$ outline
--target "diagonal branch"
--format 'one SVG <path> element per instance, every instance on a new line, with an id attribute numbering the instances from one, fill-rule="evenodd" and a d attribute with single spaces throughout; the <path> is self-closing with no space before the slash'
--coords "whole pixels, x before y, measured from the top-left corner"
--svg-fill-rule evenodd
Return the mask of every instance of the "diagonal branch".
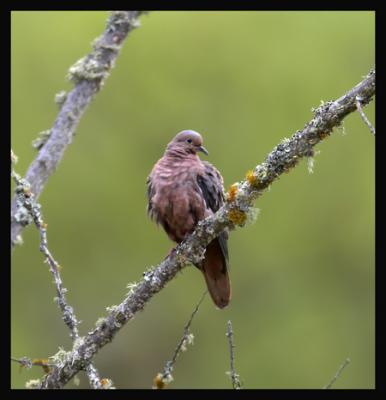
<path id="1" fill-rule="evenodd" d="M 78 124 L 87 107 L 103 85 L 113 66 L 125 39 L 130 31 L 139 25 L 138 18 L 142 11 L 113 11 L 108 21 L 104 33 L 94 41 L 93 51 L 75 63 L 69 70 L 69 79 L 73 81 L 75 85 L 74 89 L 68 93 L 63 103 L 46 142 L 42 147 L 38 155 L 28 169 L 25 178 L 31 185 L 31 190 L 37 201 L 49 177 L 55 170 L 62 158 L 66 149 L 73 139 Z M 15 198 L 11 206 L 11 246 L 20 241 L 20 234 L 23 228 L 27 225 L 29 221 L 14 217 L 18 210 Z"/>
<path id="2" fill-rule="evenodd" d="M 313 147 L 322 140 L 329 136 L 333 129 L 338 126 L 347 115 L 356 110 L 356 96 L 360 96 L 362 105 L 368 104 L 373 98 L 375 94 L 375 70 L 371 70 L 369 74 L 357 85 L 337 100 L 328 102 L 324 104 L 314 111 L 314 118 L 290 138 L 282 141 L 267 157 L 263 163 L 257 166 L 254 170 L 247 173 L 246 179 L 232 186 L 227 195 L 227 202 L 216 214 L 200 222 L 193 233 L 177 246 L 176 250 L 157 266 L 146 271 L 142 280 L 131 286 L 131 290 L 125 299 L 117 306 L 110 308 L 107 316 L 97 322 L 95 329 L 77 341 L 72 350 L 66 353 L 61 363 L 54 367 L 51 372 L 44 377 L 39 388 L 61 388 L 80 370 L 90 363 L 94 355 L 104 346 L 112 340 L 117 332 L 140 311 L 153 296 L 165 287 L 168 282 L 176 276 L 179 271 L 189 263 L 197 264 L 203 257 L 207 245 L 225 228 L 234 229 L 236 225 L 243 226 L 246 221 L 255 200 L 276 180 L 284 173 L 290 171 L 304 157 L 309 157 L 313 155 Z"/>
<path id="3" fill-rule="evenodd" d="M 167 361 L 165 365 L 162 373 L 158 373 L 155 378 L 153 388 L 156 389 L 162 389 L 174 379 L 172 375 L 173 370 L 177 359 L 181 352 L 185 351 L 187 347 L 187 344 L 193 344 L 194 335 L 190 332 L 190 327 L 192 323 L 194 317 L 198 311 L 208 291 L 205 291 L 197 304 L 184 328 L 184 332 L 174 352 L 171 360 Z"/>
<path id="4" fill-rule="evenodd" d="M 331 379 L 329 383 L 322 388 L 324 389 L 330 389 L 332 386 L 340 376 L 343 371 L 348 365 L 351 361 L 349 358 L 346 358 L 346 359 L 342 365 L 339 368 L 332 379 Z"/>

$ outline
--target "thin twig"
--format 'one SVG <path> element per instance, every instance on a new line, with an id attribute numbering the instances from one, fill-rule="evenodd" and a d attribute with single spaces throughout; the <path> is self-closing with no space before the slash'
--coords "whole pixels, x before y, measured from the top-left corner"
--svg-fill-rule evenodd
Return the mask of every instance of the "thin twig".
<path id="1" fill-rule="evenodd" d="M 16 194 L 16 201 L 18 210 L 25 210 L 32 219 L 39 232 L 40 238 L 40 251 L 45 255 L 45 261 L 49 264 L 51 272 L 54 278 L 57 296 L 56 300 L 62 312 L 64 323 L 68 326 L 72 340 L 78 339 L 79 335 L 77 327 L 78 323 L 72 307 L 68 305 L 65 294 L 68 291 L 63 286 L 59 271 L 60 266 L 54 258 L 48 248 L 47 237 L 47 224 L 44 223 L 41 211 L 41 205 L 35 201 L 34 196 L 31 191 L 29 182 L 25 179 L 21 178 L 13 169 L 11 175 L 16 184 L 15 192 Z"/>
<path id="2" fill-rule="evenodd" d="M 161 389 L 165 387 L 169 383 L 173 380 L 172 372 L 178 356 L 181 352 L 185 351 L 188 344 L 192 344 L 194 339 L 193 334 L 190 333 L 190 327 L 194 317 L 197 312 L 207 293 L 207 291 L 205 291 L 198 302 L 189 319 L 185 325 L 183 334 L 174 352 L 173 356 L 171 360 L 166 362 L 165 366 L 162 373 L 158 373 L 154 380 L 154 384 L 153 388 L 157 389 Z"/>
<path id="3" fill-rule="evenodd" d="M 325 389 L 330 389 L 331 387 L 336 381 L 339 377 L 343 371 L 348 365 L 351 361 L 348 357 L 344 362 L 339 368 L 332 379 L 331 380 L 327 385 L 322 388 Z"/>
<path id="4" fill-rule="evenodd" d="M 85 370 L 89 380 L 91 387 L 95 389 L 103 389 L 103 386 L 101 382 L 101 379 L 98 372 L 92 363 L 88 364 Z"/>
<path id="5" fill-rule="evenodd" d="M 301 159 L 313 155 L 313 147 L 321 141 L 328 137 L 334 128 L 339 126 L 345 117 L 356 110 L 355 99 L 357 95 L 361 96 L 363 104 L 367 104 L 372 100 L 375 93 L 375 73 L 373 69 L 361 82 L 337 100 L 328 102 L 316 109 L 312 120 L 306 124 L 302 130 L 296 132 L 291 138 L 283 140 L 266 158 L 264 162 L 247 174 L 246 179 L 232 186 L 236 189 L 227 193 L 227 202 L 215 214 L 199 222 L 194 232 L 176 247 L 176 251 L 171 254 L 157 266 L 145 271 L 142 280 L 131 286 L 131 290 L 119 305 L 110 308 L 108 314 L 105 318 L 98 320 L 95 329 L 80 339 L 76 346 L 67 353 L 66 361 L 53 368 L 52 372 L 44 377 L 39 388 L 61 388 L 90 361 L 99 350 L 111 341 L 118 331 L 140 311 L 143 310 L 148 301 L 161 290 L 189 263 L 198 264 L 204 256 L 207 245 L 226 228 L 230 230 L 238 226 L 243 226 L 247 221 L 256 199 L 264 193 L 266 189 L 284 173 L 289 171 L 298 164 Z"/>
<path id="6" fill-rule="evenodd" d="M 39 232 L 40 238 L 40 251 L 45 255 L 45 260 L 49 265 L 51 274 L 53 275 L 57 296 L 55 299 L 62 313 L 62 318 L 69 329 L 71 338 L 74 343 L 79 337 L 78 325 L 79 323 L 73 309 L 67 302 L 66 296 L 67 290 L 63 285 L 59 270 L 60 266 L 53 256 L 48 247 L 47 234 L 47 224 L 43 221 L 43 217 L 40 204 L 36 202 L 33 194 L 30 189 L 31 186 L 27 180 L 22 178 L 11 167 L 11 176 L 14 180 L 16 185 L 15 191 L 18 213 L 23 213 L 32 219 Z M 102 388 L 97 370 L 90 363 L 90 367 L 86 368 L 86 372 L 89 377 L 90 384 L 94 389 Z M 11 166 L 17 159 L 11 149 Z"/>
<path id="7" fill-rule="evenodd" d="M 120 50 L 129 32 L 140 25 L 138 19 L 142 11 L 114 11 L 108 20 L 104 33 L 93 42 L 93 51 L 75 63 L 69 70 L 69 79 L 74 82 L 75 86 L 66 96 L 60 96 L 62 104 L 53 126 L 45 136 L 45 143 L 40 143 L 38 147 L 41 148 L 38 155 L 28 168 L 25 178 L 31 185 L 30 189 L 37 201 L 50 175 L 54 172 L 62 158 L 66 149 L 73 139 L 77 127 L 87 107 L 103 85 L 115 63 Z M 11 207 L 11 247 L 20 242 L 20 235 L 23 228 L 28 225 L 28 221 L 18 219 L 14 217 L 18 211 L 16 198 L 14 198 Z"/>
<path id="8" fill-rule="evenodd" d="M 360 96 L 356 96 L 356 106 L 360 115 L 362 119 L 368 127 L 373 135 L 377 134 L 376 133 L 375 129 L 370 122 L 364 112 L 361 105 L 362 98 L 361 100 Z"/>
<path id="9" fill-rule="evenodd" d="M 233 340 L 233 332 L 231 320 L 229 320 L 227 324 L 227 331 L 226 336 L 228 337 L 230 356 L 230 370 L 229 374 L 231 378 L 232 384 L 233 389 L 241 389 L 242 387 L 239 377 L 239 376 L 236 372 L 234 362 L 234 348 L 235 348 Z"/>
<path id="10" fill-rule="evenodd" d="M 23 357 L 18 359 L 18 358 L 11 357 L 10 360 L 18 363 L 23 367 L 24 367 L 28 369 L 32 368 L 33 364 L 32 365 L 32 360 L 27 357 Z"/>
<path id="11" fill-rule="evenodd" d="M 11 356 L 10 360 L 19 363 L 21 367 L 28 369 L 32 368 L 32 366 L 38 366 L 42 367 L 45 373 L 51 372 L 50 371 L 50 367 L 54 365 L 53 363 L 50 363 L 48 359 L 31 359 L 27 357 L 23 357 L 18 359 Z"/>

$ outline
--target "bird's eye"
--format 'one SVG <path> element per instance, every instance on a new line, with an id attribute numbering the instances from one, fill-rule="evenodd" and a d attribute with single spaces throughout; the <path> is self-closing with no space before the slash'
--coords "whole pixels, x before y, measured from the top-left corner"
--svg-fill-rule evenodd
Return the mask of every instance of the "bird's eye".
<path id="1" fill-rule="evenodd" d="M 192 143 L 192 139 L 187 139 L 186 142 L 190 144 Z"/>

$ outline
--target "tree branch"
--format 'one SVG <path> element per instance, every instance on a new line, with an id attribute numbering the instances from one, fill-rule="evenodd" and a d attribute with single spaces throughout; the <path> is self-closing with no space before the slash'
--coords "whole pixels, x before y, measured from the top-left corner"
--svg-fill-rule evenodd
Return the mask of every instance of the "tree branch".
<path id="1" fill-rule="evenodd" d="M 322 388 L 324 389 L 330 389 L 339 377 L 343 371 L 348 365 L 351 361 L 348 357 L 344 362 L 339 368 L 332 379 L 331 380 L 327 385 Z"/>
<path id="2" fill-rule="evenodd" d="M 241 389 L 242 387 L 239 377 L 239 376 L 236 372 L 234 362 L 234 350 L 233 333 L 232 324 L 230 320 L 229 320 L 227 324 L 227 331 L 226 335 L 228 338 L 230 354 L 230 367 L 231 367 L 230 371 L 226 373 L 229 374 L 231 378 L 232 384 L 233 389 Z"/>
<path id="3" fill-rule="evenodd" d="M 192 344 L 194 336 L 190 332 L 190 327 L 194 317 L 197 312 L 207 293 L 207 291 L 205 291 L 197 304 L 184 328 L 184 332 L 175 350 L 173 355 L 172 360 L 166 362 L 165 366 L 162 373 L 158 373 L 154 379 L 154 389 L 163 389 L 167 385 L 174 379 L 172 374 L 177 358 L 181 352 L 186 350 L 187 344 Z"/>
<path id="4" fill-rule="evenodd" d="M 361 104 L 362 99 L 358 96 L 356 98 L 356 105 L 359 113 L 362 119 L 368 127 L 373 135 L 377 134 L 376 133 L 375 129 L 370 122 L 366 116 L 362 109 Z"/>
<path id="5" fill-rule="evenodd" d="M 40 251 L 45 255 L 45 260 L 49 265 L 51 274 L 53 275 L 57 296 L 55 299 L 62 313 L 62 318 L 69 329 L 71 338 L 73 342 L 79 339 L 79 332 L 77 327 L 79 323 L 72 307 L 67 302 L 66 296 L 67 290 L 63 285 L 59 270 L 60 266 L 53 256 L 48 247 L 47 234 L 47 225 L 43 220 L 43 216 L 41 212 L 41 205 L 35 201 L 34 196 L 31 191 L 29 182 L 21 178 L 11 167 L 11 176 L 16 183 L 15 196 L 18 213 L 22 210 L 26 210 L 28 216 L 34 223 L 39 232 L 40 238 Z M 90 384 L 94 389 L 101 389 L 100 377 L 95 367 L 90 363 L 85 370 L 89 378 Z M 42 365 L 38 364 L 28 363 L 27 357 L 19 360 L 20 364 L 25 366 Z M 11 165 L 17 161 L 17 158 L 11 150 Z M 49 373 L 49 368 L 45 372 Z"/>
<path id="6" fill-rule="evenodd" d="M 99 373 L 96 369 L 92 363 L 90 363 L 86 368 L 85 370 L 89 380 L 90 384 L 93 389 L 102 389 L 103 387 Z"/>
<path id="7" fill-rule="evenodd" d="M 54 172 L 62 158 L 67 147 L 72 141 L 78 124 L 87 107 L 102 86 L 114 64 L 125 39 L 130 31 L 139 25 L 138 18 L 142 11 L 113 11 L 108 21 L 104 33 L 94 41 L 93 51 L 75 63 L 69 70 L 69 79 L 74 82 L 75 87 L 66 97 L 52 128 L 49 132 L 48 138 L 44 145 L 40 142 L 37 147 L 41 148 L 40 152 L 28 169 L 25 178 L 31 185 L 31 190 L 37 201 L 50 175 Z M 18 210 L 15 198 L 11 206 L 11 247 L 20 241 L 20 234 L 23 228 L 29 224 L 28 220 L 17 217 Z"/>
<path id="8" fill-rule="evenodd" d="M 117 332 L 140 311 L 144 308 L 147 302 L 167 284 L 184 267 L 189 263 L 197 264 L 203 258 L 206 246 L 225 228 L 234 229 L 236 225 L 243 226 L 251 212 L 254 201 L 276 180 L 284 173 L 290 171 L 304 157 L 309 157 L 313 155 L 313 147 L 322 140 L 329 136 L 334 127 L 339 126 L 344 118 L 350 113 L 356 110 L 355 96 L 360 96 L 363 104 L 369 103 L 375 94 L 375 70 L 371 70 L 369 74 L 356 86 L 337 100 L 328 102 L 322 105 L 314 111 L 314 118 L 290 138 L 282 141 L 267 157 L 264 162 L 256 167 L 254 171 L 248 172 L 245 180 L 233 185 L 227 194 L 226 204 L 218 210 L 216 214 L 200 222 L 193 233 L 177 246 L 175 251 L 157 266 L 146 271 L 141 281 L 130 285 L 130 291 L 126 298 L 118 305 L 109 308 L 109 313 L 105 318 L 99 319 L 94 330 L 78 340 L 74 345 L 71 351 L 67 352 L 61 361 L 50 373 L 43 378 L 39 388 L 61 388 L 80 370 L 85 368 L 100 349 L 112 340 Z"/>
<path id="9" fill-rule="evenodd" d="M 66 295 L 67 289 L 63 287 L 63 285 L 59 271 L 60 265 L 54 258 L 48 248 L 47 237 L 47 224 L 44 223 L 41 211 L 41 206 L 35 201 L 34 196 L 31 192 L 29 183 L 24 179 L 22 179 L 12 168 L 11 175 L 16 184 L 15 193 L 16 204 L 18 209 L 24 209 L 28 212 L 28 216 L 30 216 L 39 232 L 40 238 L 40 251 L 45 255 L 45 262 L 49 263 L 50 271 L 53 276 L 56 288 L 57 295 L 56 300 L 62 312 L 64 321 L 69 329 L 71 338 L 74 341 L 80 336 L 77 327 L 78 323 L 72 307 L 67 304 Z"/>

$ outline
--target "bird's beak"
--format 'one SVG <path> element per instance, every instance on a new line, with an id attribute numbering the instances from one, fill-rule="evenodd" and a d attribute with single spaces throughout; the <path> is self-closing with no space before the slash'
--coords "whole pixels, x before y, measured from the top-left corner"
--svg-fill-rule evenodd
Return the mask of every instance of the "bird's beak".
<path id="1" fill-rule="evenodd" d="M 197 151 L 203 152 L 204 154 L 209 155 L 209 153 L 206 149 L 205 147 L 201 146 L 197 146 Z"/>

